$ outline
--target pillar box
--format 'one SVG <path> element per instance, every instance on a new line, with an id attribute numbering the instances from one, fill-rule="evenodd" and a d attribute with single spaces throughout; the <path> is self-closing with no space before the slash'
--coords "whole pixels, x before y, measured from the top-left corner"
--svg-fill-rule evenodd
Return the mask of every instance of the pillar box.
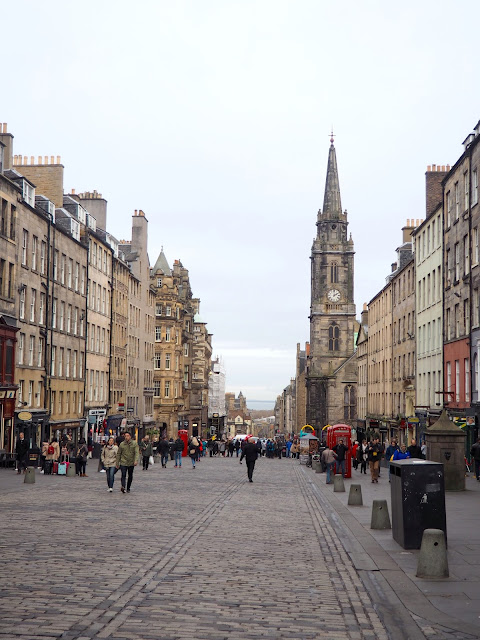
<path id="1" fill-rule="evenodd" d="M 433 461 L 442 463 L 444 466 L 444 479 L 446 491 L 458 491 L 465 490 L 465 440 L 466 434 L 449 419 L 444 409 L 439 419 L 430 427 L 425 432 L 425 438 L 427 450 L 427 459 Z"/>

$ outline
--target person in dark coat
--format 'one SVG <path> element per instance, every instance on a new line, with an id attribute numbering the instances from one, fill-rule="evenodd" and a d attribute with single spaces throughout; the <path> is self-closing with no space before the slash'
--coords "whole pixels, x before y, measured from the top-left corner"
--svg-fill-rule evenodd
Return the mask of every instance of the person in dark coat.
<path id="1" fill-rule="evenodd" d="M 246 459 L 247 471 L 248 478 L 249 482 L 253 482 L 253 473 L 255 465 L 256 460 L 258 456 L 257 448 L 253 438 L 250 438 L 245 446 L 242 451 L 240 462 L 241 463 L 244 457 Z"/>
<path id="2" fill-rule="evenodd" d="M 169 449 L 170 459 L 173 461 L 175 457 L 176 448 L 176 444 L 173 438 L 170 438 L 169 441 Z"/>
<path id="3" fill-rule="evenodd" d="M 334 452 L 336 461 L 336 474 L 342 474 L 342 477 L 345 477 L 346 469 L 346 456 L 348 452 L 348 447 L 344 443 L 344 439 L 339 439 L 338 444 L 333 447 L 332 450 Z"/>
<path id="4" fill-rule="evenodd" d="M 158 442 L 157 447 L 157 451 L 161 458 L 161 463 L 163 468 L 166 468 L 168 460 L 169 448 L 170 448 L 169 443 L 166 437 L 162 437 L 160 441 Z"/>
<path id="5" fill-rule="evenodd" d="M 414 458 L 423 459 L 423 457 L 420 446 L 418 446 L 415 439 L 411 439 L 411 444 L 407 449 L 408 453 L 409 453 L 411 458 Z"/>
<path id="6" fill-rule="evenodd" d="M 26 471 L 27 463 L 27 458 L 29 449 L 29 445 L 27 441 L 24 436 L 24 432 L 20 432 L 17 440 L 15 449 L 17 462 L 17 473 L 20 474 Z"/>
<path id="7" fill-rule="evenodd" d="M 480 438 L 478 438 L 476 442 L 472 445 L 471 449 L 470 454 L 474 461 L 475 465 L 475 474 L 477 481 L 480 481 Z"/>

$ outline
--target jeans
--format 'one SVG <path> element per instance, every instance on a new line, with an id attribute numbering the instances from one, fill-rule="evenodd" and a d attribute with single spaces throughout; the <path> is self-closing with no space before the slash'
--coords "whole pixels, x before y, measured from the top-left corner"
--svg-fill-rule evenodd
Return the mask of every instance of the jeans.
<path id="1" fill-rule="evenodd" d="M 332 470 L 335 463 L 327 463 L 326 466 L 326 483 L 330 485 L 331 481 Z"/>
<path id="2" fill-rule="evenodd" d="M 107 467 L 106 470 L 106 476 L 108 488 L 113 488 L 114 483 L 114 479 L 116 471 L 117 471 L 115 466 L 111 466 L 113 467 Z"/>
<path id="3" fill-rule="evenodd" d="M 175 466 L 182 466 L 182 451 L 175 451 Z"/>
<path id="4" fill-rule="evenodd" d="M 168 460 L 168 452 L 165 452 L 161 454 L 161 464 L 166 467 Z"/>
<path id="5" fill-rule="evenodd" d="M 190 457 L 192 463 L 192 467 L 195 468 L 196 457 L 196 453 L 195 455 L 191 456 Z"/>
<path id="6" fill-rule="evenodd" d="M 149 456 L 147 456 L 143 455 L 143 468 L 144 470 L 148 470 L 149 462 Z"/>
<path id="7" fill-rule="evenodd" d="M 341 460 L 337 460 L 336 464 L 337 466 L 336 473 L 339 474 L 341 473 L 343 478 L 344 476 L 345 478 L 345 471 L 346 473 L 345 464 L 345 459 Z"/>
<path id="8" fill-rule="evenodd" d="M 121 472 L 121 485 L 124 489 L 125 487 L 125 482 L 127 474 L 128 473 L 127 485 L 126 487 L 129 491 L 132 483 L 134 467 L 133 465 L 131 466 L 122 465 L 120 466 Z"/>
<path id="9" fill-rule="evenodd" d="M 240 453 L 240 447 L 236 449 L 236 457 L 238 457 Z"/>

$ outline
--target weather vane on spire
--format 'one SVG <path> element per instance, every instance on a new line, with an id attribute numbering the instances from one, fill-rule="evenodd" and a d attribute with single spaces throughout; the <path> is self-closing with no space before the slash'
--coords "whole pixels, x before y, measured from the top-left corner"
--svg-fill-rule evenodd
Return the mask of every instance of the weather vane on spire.
<path id="1" fill-rule="evenodd" d="M 333 132 L 333 126 L 332 124 L 332 128 L 330 136 L 330 141 L 333 146 L 334 140 L 334 138 L 335 136 Z"/>

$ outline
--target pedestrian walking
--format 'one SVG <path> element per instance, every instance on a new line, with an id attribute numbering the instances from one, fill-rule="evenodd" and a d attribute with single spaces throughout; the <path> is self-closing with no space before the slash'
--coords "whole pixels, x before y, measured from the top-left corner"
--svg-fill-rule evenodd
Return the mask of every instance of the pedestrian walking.
<path id="1" fill-rule="evenodd" d="M 125 435 L 125 438 L 118 448 L 116 458 L 116 468 L 121 470 L 121 493 L 130 492 L 133 479 L 133 474 L 134 468 L 138 463 L 140 454 L 137 442 L 133 440 L 131 435 L 128 431 Z"/>
<path id="2" fill-rule="evenodd" d="M 113 492 L 114 479 L 116 471 L 116 459 L 118 450 L 118 446 L 115 444 L 115 440 L 112 435 L 108 440 L 102 451 L 101 459 L 106 471 L 106 475 L 108 490 L 109 492 Z"/>
<path id="3" fill-rule="evenodd" d="M 379 470 L 381 457 L 381 453 L 383 452 L 383 447 L 380 443 L 378 437 L 375 437 L 367 446 L 367 458 L 369 465 L 371 476 L 371 483 L 378 483 Z"/>
<path id="4" fill-rule="evenodd" d="M 218 448 L 220 454 L 224 457 L 225 457 L 226 445 L 225 441 L 223 440 L 222 440 L 219 445 Z"/>
<path id="5" fill-rule="evenodd" d="M 195 435 L 189 440 L 188 445 L 188 451 L 192 464 L 192 468 L 195 469 L 195 464 L 197 460 L 199 445 L 200 444 L 198 439 Z"/>
<path id="6" fill-rule="evenodd" d="M 346 465 L 346 456 L 348 452 L 348 447 L 344 444 L 344 440 L 340 437 L 338 444 L 333 447 L 333 451 L 336 462 L 336 473 L 339 474 L 341 473 L 342 477 L 345 477 Z"/>
<path id="7" fill-rule="evenodd" d="M 176 443 L 173 438 L 170 438 L 169 441 L 169 451 L 170 459 L 173 461 L 175 459 L 176 447 Z"/>
<path id="8" fill-rule="evenodd" d="M 288 440 L 286 444 L 286 457 L 289 458 L 290 458 L 291 454 L 291 450 L 292 444 L 293 444 L 291 440 Z"/>
<path id="9" fill-rule="evenodd" d="M 15 449 L 17 464 L 17 474 L 25 473 L 26 471 L 28 459 L 29 444 L 28 443 L 24 436 L 24 432 L 20 432 L 16 444 Z"/>
<path id="10" fill-rule="evenodd" d="M 238 457 L 240 453 L 241 448 L 241 444 L 239 440 L 240 439 L 236 439 L 234 444 L 235 454 L 236 452 L 236 457 Z"/>
<path id="11" fill-rule="evenodd" d="M 367 442 L 364 438 L 357 451 L 357 459 L 360 464 L 360 473 L 366 474 L 367 460 Z"/>
<path id="12" fill-rule="evenodd" d="M 182 456 L 184 448 L 184 442 L 180 436 L 179 436 L 174 443 L 175 448 L 174 455 L 175 463 L 175 467 L 181 467 L 182 465 Z"/>
<path id="13" fill-rule="evenodd" d="M 326 468 L 326 483 L 330 485 L 332 481 L 331 478 L 331 473 L 336 461 L 336 459 L 333 450 L 326 445 L 326 447 L 322 454 L 322 461 Z"/>
<path id="14" fill-rule="evenodd" d="M 86 466 L 88 455 L 88 449 L 85 438 L 81 438 L 79 441 L 75 456 L 76 460 L 76 473 L 81 477 L 88 477 L 86 473 Z"/>
<path id="15" fill-rule="evenodd" d="M 241 464 L 244 457 L 245 457 L 247 468 L 247 474 L 249 482 L 253 483 L 253 473 L 258 454 L 257 448 L 253 438 L 249 438 L 248 441 L 242 451 L 240 462 Z"/>
<path id="16" fill-rule="evenodd" d="M 402 444 L 399 451 L 399 449 L 396 449 L 392 455 L 392 457 L 393 461 L 398 460 L 407 459 L 411 457 L 409 452 L 405 444 Z"/>
<path id="17" fill-rule="evenodd" d="M 395 452 L 399 450 L 399 447 L 395 439 L 392 439 L 385 451 L 385 459 L 388 466 L 389 462 L 392 458 Z"/>
<path id="18" fill-rule="evenodd" d="M 359 442 L 357 441 L 356 440 L 352 446 L 351 451 L 352 465 L 355 470 L 357 470 L 358 466 L 357 453 L 359 446 Z"/>
<path id="19" fill-rule="evenodd" d="M 153 449 L 148 435 L 146 435 L 141 441 L 139 448 L 142 456 L 143 468 L 144 471 L 147 471 L 149 466 L 150 458 L 153 454 Z"/>
<path id="20" fill-rule="evenodd" d="M 269 458 L 273 458 L 274 456 L 275 446 L 273 442 L 269 439 L 268 438 L 266 445 L 266 457 Z"/>
<path id="21" fill-rule="evenodd" d="M 480 438 L 478 438 L 476 442 L 472 445 L 470 453 L 474 460 L 475 468 L 475 474 L 477 481 L 480 481 Z"/>
<path id="22" fill-rule="evenodd" d="M 160 456 L 162 468 L 166 468 L 168 460 L 169 454 L 169 443 L 166 437 L 162 437 L 158 443 L 157 450 Z"/>
<path id="23" fill-rule="evenodd" d="M 233 457 L 234 449 L 234 444 L 232 440 L 230 439 L 228 442 L 228 455 L 229 457 Z"/>
<path id="24" fill-rule="evenodd" d="M 412 438 L 410 446 L 406 449 L 410 454 L 411 459 L 412 458 L 423 459 L 423 457 L 420 446 L 418 446 L 416 440 Z"/>

